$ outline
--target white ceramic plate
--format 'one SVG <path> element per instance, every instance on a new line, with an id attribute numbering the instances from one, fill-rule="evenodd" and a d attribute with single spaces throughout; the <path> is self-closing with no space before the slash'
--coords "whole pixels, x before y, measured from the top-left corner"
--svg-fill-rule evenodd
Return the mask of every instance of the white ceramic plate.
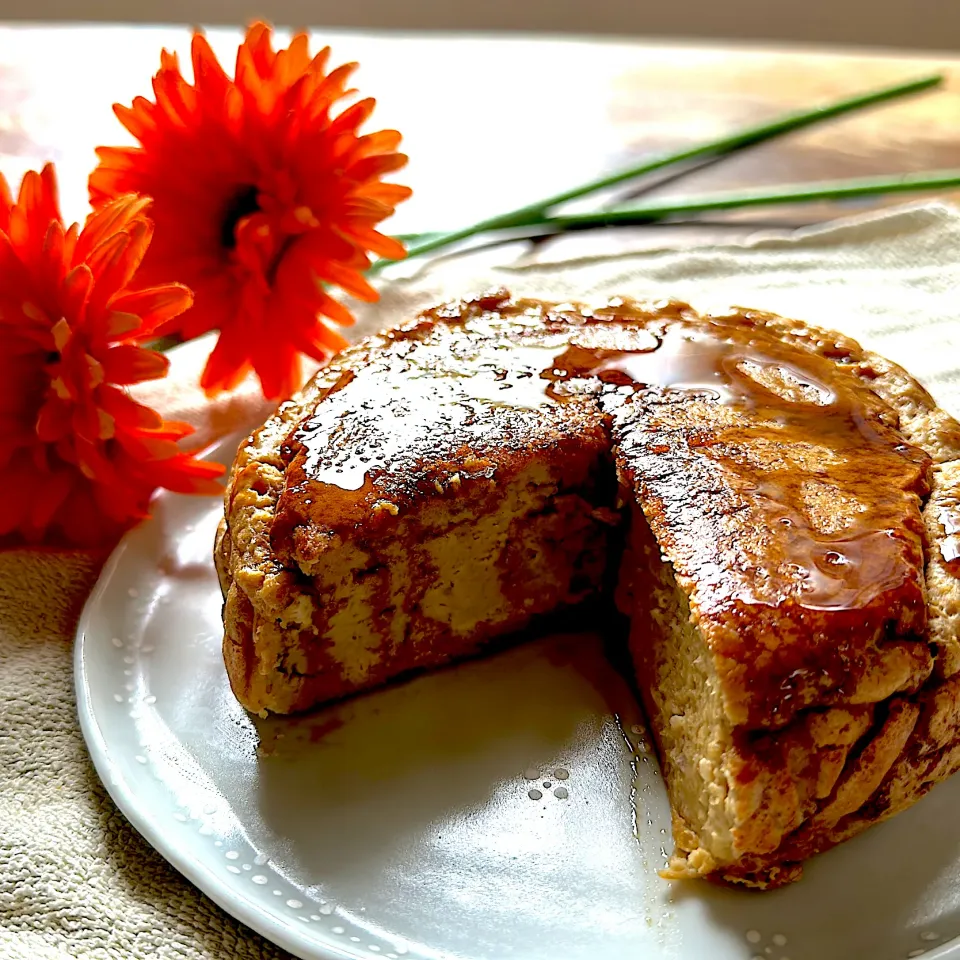
<path id="1" fill-rule="evenodd" d="M 409 958 L 413 960 L 839 960 L 960 957 L 948 942 L 960 933 L 960 777 L 940 786 L 912 810 L 810 863 L 801 883 L 769 894 L 738 892 L 702 884 L 670 885 L 655 874 L 669 844 L 669 813 L 654 761 L 644 746 L 640 717 L 627 688 L 604 658 L 595 635 L 556 636 L 345 703 L 306 719 L 259 721 L 244 713 L 230 693 L 220 655 L 220 595 L 210 555 L 220 504 L 209 499 L 162 496 L 155 517 L 125 538 L 103 573 L 78 627 L 76 670 L 80 721 L 97 770 L 116 803 L 138 830 L 184 875 L 239 920 L 302 958 Z"/>

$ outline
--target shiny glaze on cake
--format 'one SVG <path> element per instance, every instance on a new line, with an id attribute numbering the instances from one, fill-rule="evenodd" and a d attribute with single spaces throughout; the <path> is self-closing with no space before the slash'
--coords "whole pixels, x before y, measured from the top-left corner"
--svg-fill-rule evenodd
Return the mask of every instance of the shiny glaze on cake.
<path id="1" fill-rule="evenodd" d="M 809 702 L 870 696 L 850 662 L 878 671 L 895 659 L 898 689 L 917 689 L 932 665 L 922 638 L 925 628 L 921 499 L 928 491 L 929 456 L 902 439 L 895 414 L 870 388 L 874 369 L 855 360 L 848 346 L 791 335 L 763 314 L 746 311 L 703 319 L 681 303 L 636 304 L 618 300 L 588 311 L 492 296 L 440 308 L 385 336 L 387 342 L 364 363 L 344 372 L 292 432 L 283 448 L 287 477 L 274 528 L 274 549 L 291 562 L 309 563 L 323 537 L 356 529 L 388 531 L 419 499 L 456 494 L 452 487 L 494 480 L 510 467 L 513 455 L 534 445 L 597 442 L 598 433 L 609 435 L 622 483 L 633 487 L 666 557 L 690 587 L 692 601 L 716 653 L 726 660 L 730 719 L 754 728 L 783 725 Z"/>

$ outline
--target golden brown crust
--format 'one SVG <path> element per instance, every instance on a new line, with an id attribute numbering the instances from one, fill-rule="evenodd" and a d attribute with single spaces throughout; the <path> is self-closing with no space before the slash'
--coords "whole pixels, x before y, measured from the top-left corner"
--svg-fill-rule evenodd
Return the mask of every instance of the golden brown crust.
<path id="1" fill-rule="evenodd" d="M 687 829 L 678 840 L 678 852 L 665 875 L 676 878 L 707 875 L 758 888 L 772 888 L 797 878 L 800 862 L 906 809 L 936 784 L 960 769 L 960 674 L 957 670 L 957 645 L 960 640 L 960 578 L 948 572 L 940 548 L 946 537 L 939 519 L 943 503 L 952 502 L 960 488 L 960 461 L 940 465 L 933 473 L 933 488 L 924 512 L 928 528 L 927 570 L 928 632 L 933 668 L 922 687 L 909 697 L 898 696 L 870 704 L 809 709 L 784 730 L 742 740 L 731 753 L 729 800 L 733 808 L 734 836 L 740 856 L 735 868 L 710 861 Z"/>
<path id="2" fill-rule="evenodd" d="M 730 517 L 750 517 L 726 463 L 708 462 L 687 442 L 679 459 L 642 457 L 624 441 L 635 410 L 613 404 L 604 415 L 621 424 L 621 474 L 644 474 L 644 509 L 693 603 L 692 611 L 718 657 L 730 720 L 745 731 L 733 756 L 729 801 L 733 812 L 736 867 L 689 855 L 674 862 L 672 876 L 717 874 L 751 885 L 774 885 L 796 877 L 795 863 L 904 808 L 960 765 L 960 582 L 941 547 L 950 539 L 943 506 L 960 500 L 960 428 L 907 373 L 842 336 L 771 315 L 744 310 L 723 323 L 739 323 L 834 371 L 835 381 L 864 396 L 876 431 L 914 445 L 937 466 L 930 472 L 923 457 L 881 458 L 899 495 L 883 521 L 899 531 L 887 585 L 837 611 L 738 602 L 714 608 L 702 589 L 705 557 L 693 558 L 679 516 L 669 516 L 667 485 L 654 482 L 658 471 L 705 483 L 699 503 L 715 498 L 714 528 L 699 543 L 749 542 L 744 524 L 729 531 Z M 463 492 L 469 509 L 482 501 L 485 482 L 523 470 L 527 449 L 555 445 L 558 458 L 570 458 L 565 440 L 589 434 L 597 445 L 600 419 L 575 403 L 545 417 L 541 407 L 513 412 L 499 435 L 495 414 L 488 414 L 489 444 L 474 430 L 440 452 L 419 440 L 397 454 L 406 468 L 367 472 L 358 491 L 314 483 L 318 472 L 338 464 L 309 463 L 308 445 L 297 431 L 327 396 L 332 410 L 358 370 L 375 369 L 402 341 L 424 343 L 452 328 L 473 337 L 469 322 L 524 315 L 550 323 L 550 309 L 493 297 L 435 309 L 392 334 L 377 336 L 346 352 L 241 446 L 231 475 L 216 552 L 225 598 L 225 660 L 236 695 L 250 709 L 289 712 L 390 678 L 373 673 L 351 687 L 330 660 L 308 656 L 315 631 L 303 608 L 314 604 L 312 582 L 330 549 L 349 543 L 356 524 L 380 531 L 398 530 L 409 508 L 432 486 L 440 497 Z M 664 404 L 662 396 L 645 398 L 646 425 L 659 418 L 660 437 L 690 434 L 706 418 L 728 446 L 743 424 L 727 422 L 710 404 Z M 680 303 L 645 308 L 620 301 L 614 309 L 636 327 L 681 316 L 687 325 L 711 323 Z M 827 523 L 830 510 L 817 490 L 803 492 L 809 515 Z M 682 821 L 676 829 L 678 848 L 689 853 L 699 848 Z M 761 471 L 786 453 L 768 446 L 754 466 Z M 567 306 L 556 312 L 558 323 L 580 322 L 583 314 Z M 871 490 L 847 483 L 846 496 L 864 501 Z M 511 433 L 520 424 L 522 443 L 504 443 Z M 345 452 L 355 452 L 357 437 L 348 437 Z"/>

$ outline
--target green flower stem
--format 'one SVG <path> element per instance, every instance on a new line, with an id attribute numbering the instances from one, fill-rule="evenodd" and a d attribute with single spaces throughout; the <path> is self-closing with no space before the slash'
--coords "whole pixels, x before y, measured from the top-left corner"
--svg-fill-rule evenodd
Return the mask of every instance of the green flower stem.
<path id="1" fill-rule="evenodd" d="M 726 192 L 697 197 L 648 203 L 642 205 L 584 214 L 542 218 L 525 226 L 549 228 L 550 232 L 587 227 L 651 223 L 672 217 L 713 211 L 827 200 L 844 200 L 907 192 L 937 191 L 960 186 L 960 168 L 919 173 L 778 186 L 774 188 Z"/>
<path id="2" fill-rule="evenodd" d="M 726 192 L 691 198 L 649 203 L 644 205 L 569 216 L 545 217 L 530 221 L 517 228 L 518 238 L 558 233 L 568 230 L 607 226 L 624 226 L 649 224 L 671 218 L 712 211 L 808 202 L 865 198 L 898 193 L 936 191 L 960 186 L 960 168 L 922 173 L 778 186 L 774 188 Z M 439 237 L 440 232 L 406 235 L 411 238 Z"/>
<path id="3" fill-rule="evenodd" d="M 444 235 L 442 231 L 427 231 L 427 232 L 403 234 L 392 234 L 393 238 L 399 241 L 405 245 L 412 245 L 427 239 Z M 395 261 L 386 261 L 389 262 L 397 262 Z"/>
<path id="4" fill-rule="evenodd" d="M 749 127 L 727 136 L 659 156 L 506 213 L 489 218 L 462 229 L 420 239 L 408 248 L 407 258 L 423 255 L 484 232 L 541 222 L 548 210 L 563 203 L 673 165 L 696 159 L 725 154 L 809 125 L 892 99 L 923 91 L 941 84 L 943 74 L 935 74 L 851 97 L 809 110 L 789 113 L 771 121 Z M 385 259 L 375 262 L 369 270 L 376 272 L 393 262 Z"/>

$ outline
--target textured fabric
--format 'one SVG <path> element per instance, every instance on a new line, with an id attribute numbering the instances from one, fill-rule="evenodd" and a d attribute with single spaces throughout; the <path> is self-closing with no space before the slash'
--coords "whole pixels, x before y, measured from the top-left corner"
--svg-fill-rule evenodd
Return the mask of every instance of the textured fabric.
<path id="1" fill-rule="evenodd" d="M 104 558 L 92 554 L 20 550 L 0 554 L 0 957 L 28 960 L 82 958 L 274 958 L 287 956 L 228 917 L 185 881 L 133 831 L 111 803 L 92 769 L 76 722 L 72 672 L 72 637 L 76 618 Z M 364 309 L 355 331 L 358 336 L 435 299 L 504 284 L 519 293 L 562 299 L 616 294 L 685 297 L 701 308 L 734 302 L 780 312 L 854 335 L 868 347 L 899 361 L 923 380 L 945 407 L 960 415 L 960 212 L 938 204 L 791 235 L 758 237 L 747 245 L 659 251 L 572 262 L 523 259 L 476 277 L 449 263 L 419 270 L 411 264 L 395 270 L 413 276 L 385 281 L 383 302 Z M 262 419 L 267 410 L 249 382 L 235 395 L 210 405 L 194 385 L 209 340 L 177 351 L 171 378 L 142 390 L 166 415 L 198 424 L 194 444 L 201 447 L 224 433 Z"/>

